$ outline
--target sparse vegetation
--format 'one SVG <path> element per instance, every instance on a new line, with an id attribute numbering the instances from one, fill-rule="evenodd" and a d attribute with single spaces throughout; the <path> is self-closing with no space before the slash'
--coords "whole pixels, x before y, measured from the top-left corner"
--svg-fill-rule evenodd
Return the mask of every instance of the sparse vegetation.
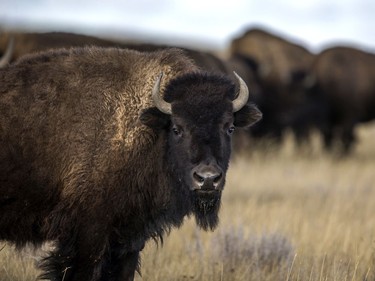
<path id="1" fill-rule="evenodd" d="M 197 229 L 193 219 L 189 219 L 181 229 L 175 230 L 166 238 L 163 246 L 150 242 L 142 253 L 142 276 L 137 276 L 136 281 L 176 281 L 183 280 L 216 281 L 220 280 L 277 281 L 375 281 L 375 165 L 375 126 L 372 124 L 358 128 L 359 142 L 353 154 L 349 157 L 340 159 L 321 152 L 317 136 L 313 140 L 313 150 L 296 149 L 290 136 L 280 149 L 267 152 L 258 150 L 236 156 L 232 161 L 223 198 L 223 203 L 220 215 L 221 223 L 215 232 L 206 233 Z M 0 281 L 30 281 L 36 279 L 38 272 L 33 267 L 35 260 L 33 253 L 17 254 L 11 246 L 0 243 Z"/>

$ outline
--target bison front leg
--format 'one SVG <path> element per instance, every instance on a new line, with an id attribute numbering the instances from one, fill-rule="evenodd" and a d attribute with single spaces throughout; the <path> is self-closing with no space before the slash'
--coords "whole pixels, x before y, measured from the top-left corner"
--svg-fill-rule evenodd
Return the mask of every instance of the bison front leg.
<path id="1" fill-rule="evenodd" d="M 102 238 L 98 239 L 94 233 L 90 236 L 84 235 L 58 242 L 56 247 L 49 257 L 45 259 L 42 268 L 47 271 L 41 278 L 56 281 L 133 281 L 136 272 L 138 268 L 139 258 L 139 254 L 145 243 L 140 246 L 129 250 L 119 243 L 113 244 Z"/>
<path id="2" fill-rule="evenodd" d="M 139 252 L 129 252 L 120 257 L 115 258 L 113 257 L 111 258 L 110 263 L 107 270 L 103 271 L 103 275 L 102 276 L 101 281 L 134 281 L 135 274 L 138 268 L 139 258 Z"/>
<path id="3" fill-rule="evenodd" d="M 107 264 L 103 268 L 102 281 L 133 281 L 135 276 L 135 272 L 139 270 L 139 258 L 140 252 L 143 248 L 145 243 L 143 241 L 139 241 L 138 245 L 134 245 L 130 249 L 126 247 L 120 243 L 111 243 L 110 255 L 110 259 L 107 260 Z"/>
<path id="4" fill-rule="evenodd" d="M 56 281 L 95 281 L 102 280 L 103 266 L 106 264 L 109 257 L 108 252 L 108 243 L 102 225 L 95 225 L 76 226 L 69 234 L 57 240 L 55 249 L 51 253 L 42 263 L 41 268 L 45 270 L 45 273 L 41 277 L 45 279 Z"/>
<path id="5" fill-rule="evenodd" d="M 97 256 L 100 256 L 100 252 L 92 251 L 90 253 L 85 250 L 79 245 L 75 245 L 68 241 L 57 242 L 56 250 L 51 253 L 50 256 L 45 259 L 41 267 L 46 273 L 41 276 L 44 279 L 56 281 L 94 281 L 101 280 L 100 278 L 102 263 L 102 259 Z"/>
<path id="6" fill-rule="evenodd" d="M 128 281 L 133 281 L 136 270 L 138 268 L 139 260 L 139 252 L 130 252 L 132 253 L 127 253 L 124 259 L 123 263 L 123 267 L 119 273 L 121 273 L 117 276 L 120 277 L 113 280 L 119 281 L 121 280 Z"/>

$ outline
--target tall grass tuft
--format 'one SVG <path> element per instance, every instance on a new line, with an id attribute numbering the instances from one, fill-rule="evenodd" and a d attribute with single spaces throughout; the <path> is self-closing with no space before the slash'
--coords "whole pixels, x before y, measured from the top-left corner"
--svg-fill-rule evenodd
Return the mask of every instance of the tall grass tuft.
<path id="1" fill-rule="evenodd" d="M 213 258 L 218 262 L 223 264 L 223 268 L 224 272 L 233 272 L 240 267 L 244 268 L 249 279 L 252 278 L 266 278 L 265 276 L 273 271 L 273 276 L 280 280 L 284 280 L 288 270 L 291 266 L 295 252 L 293 245 L 285 236 L 278 233 L 265 233 L 258 235 L 251 233 L 247 233 L 243 226 L 238 227 L 227 227 L 220 230 L 218 235 L 212 239 Z"/>

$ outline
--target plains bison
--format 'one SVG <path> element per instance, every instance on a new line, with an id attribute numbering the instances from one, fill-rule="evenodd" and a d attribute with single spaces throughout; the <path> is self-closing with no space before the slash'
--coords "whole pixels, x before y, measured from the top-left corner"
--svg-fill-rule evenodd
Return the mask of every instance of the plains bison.
<path id="1" fill-rule="evenodd" d="M 324 108 L 325 118 L 317 126 L 321 131 L 323 135 L 325 146 L 330 151 L 333 147 L 333 142 L 337 141 L 339 145 L 338 149 L 341 154 L 349 153 L 355 141 L 354 129 L 357 124 L 375 119 L 375 54 L 363 51 L 357 48 L 341 46 L 326 48 L 315 59 L 309 78 L 313 82 L 308 90 L 311 97 Z"/>
<path id="2" fill-rule="evenodd" d="M 295 122 L 295 117 L 299 112 L 300 104 L 306 104 L 305 97 L 302 93 L 303 81 L 311 66 L 314 56 L 310 51 L 301 44 L 295 43 L 272 32 L 259 28 L 250 28 L 242 35 L 232 40 L 230 48 L 230 57 L 240 60 L 249 65 L 250 75 L 256 78 L 260 91 L 257 97 L 256 102 L 263 114 L 263 120 L 250 129 L 253 137 L 262 137 L 267 136 L 276 140 L 280 140 L 285 129 L 294 126 Z M 246 77 L 242 76 L 246 80 Z"/>
<path id="3" fill-rule="evenodd" d="M 249 126 L 261 118 L 261 113 L 248 99 L 249 91 L 240 76 L 235 82 L 225 76 L 203 72 L 179 50 L 173 49 L 147 53 L 123 49 L 90 47 L 55 50 L 26 57 L 0 70 L 0 240 L 14 242 L 18 248 L 30 243 L 39 246 L 45 241 L 55 241 L 55 247 L 40 265 L 44 271 L 42 278 L 67 281 L 132 280 L 139 265 L 139 254 L 148 239 L 160 239 L 174 227 L 180 227 L 185 216 L 194 216 L 199 227 L 205 230 L 212 230 L 218 225 L 218 213 L 231 151 L 231 136 L 235 127 Z M 238 83 L 238 95 L 234 82 Z"/>
<path id="4" fill-rule="evenodd" d="M 33 33 L 23 32 L 2 32 L 0 35 L 0 53 L 4 53 L 10 41 L 14 40 L 14 50 L 10 60 L 14 61 L 27 54 L 34 53 L 51 49 L 62 48 L 91 46 L 110 47 L 117 47 L 116 42 L 95 37 L 72 33 L 62 32 Z"/>
<path id="5" fill-rule="evenodd" d="M 26 32 L 5 32 L 0 35 L 0 52 L 5 54 L 8 49 L 9 44 L 14 41 L 13 45 L 14 45 L 12 54 L 8 54 L 7 59 L 9 61 L 14 61 L 25 55 L 51 49 L 89 46 L 110 47 L 114 47 L 132 49 L 143 52 L 148 52 L 171 48 L 176 46 L 146 43 L 139 43 L 121 40 L 110 40 L 87 35 L 64 32 L 29 33 Z M 224 62 L 218 57 L 210 52 L 197 50 L 189 48 L 179 48 L 184 50 L 187 56 L 192 59 L 198 66 L 207 71 L 223 74 L 230 74 Z"/>

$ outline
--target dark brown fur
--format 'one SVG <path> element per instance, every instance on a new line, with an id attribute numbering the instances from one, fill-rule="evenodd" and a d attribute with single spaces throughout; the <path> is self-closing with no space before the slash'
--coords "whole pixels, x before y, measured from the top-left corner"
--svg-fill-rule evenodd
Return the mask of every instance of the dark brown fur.
<path id="1" fill-rule="evenodd" d="M 259 93 L 256 97 L 256 102 L 263 113 L 263 120 L 250 129 L 252 137 L 261 137 L 268 136 L 275 140 L 280 140 L 285 129 L 291 127 L 294 129 L 295 120 L 300 107 L 306 103 L 306 98 L 302 90 L 302 81 L 310 69 L 314 56 L 309 50 L 300 44 L 295 43 L 272 32 L 258 28 L 251 28 L 242 35 L 236 38 L 231 42 L 230 55 L 232 60 L 241 61 L 248 66 L 249 77 L 254 77 L 260 89 Z"/>
<path id="2" fill-rule="evenodd" d="M 54 241 L 56 247 L 41 265 L 46 279 L 71 281 L 132 280 L 138 264 L 139 254 L 147 240 L 161 238 L 173 227 L 180 227 L 185 216 L 194 215 L 199 226 L 204 229 L 213 229 L 217 226 L 221 195 L 229 162 L 231 126 L 248 126 L 260 118 L 260 112 L 249 103 L 233 115 L 232 102 L 236 94 L 234 85 L 228 78 L 201 72 L 180 50 L 173 49 L 151 53 L 117 49 L 92 48 L 57 50 L 24 57 L 15 64 L 0 70 L 0 190 L 0 240 L 7 240 L 22 248 L 27 242 L 37 246 L 46 241 Z M 191 175 L 197 165 L 210 165 L 214 162 L 223 172 L 223 179 L 218 189 L 210 192 L 191 190 Z M 159 87 L 172 106 L 172 115 L 166 115 L 154 107 L 151 95 L 155 80 L 161 72 L 165 73 Z"/>
<path id="3" fill-rule="evenodd" d="M 310 90 L 310 95 L 314 97 L 322 106 L 327 108 L 324 122 L 317 124 L 323 133 L 325 144 L 328 149 L 333 147 L 332 141 L 340 141 L 341 152 L 349 152 L 355 140 L 354 129 L 357 124 L 375 119 L 375 55 L 371 53 L 363 51 L 359 49 L 350 47 L 339 46 L 326 49 L 317 56 L 312 69 L 311 77 L 315 83 Z"/>

